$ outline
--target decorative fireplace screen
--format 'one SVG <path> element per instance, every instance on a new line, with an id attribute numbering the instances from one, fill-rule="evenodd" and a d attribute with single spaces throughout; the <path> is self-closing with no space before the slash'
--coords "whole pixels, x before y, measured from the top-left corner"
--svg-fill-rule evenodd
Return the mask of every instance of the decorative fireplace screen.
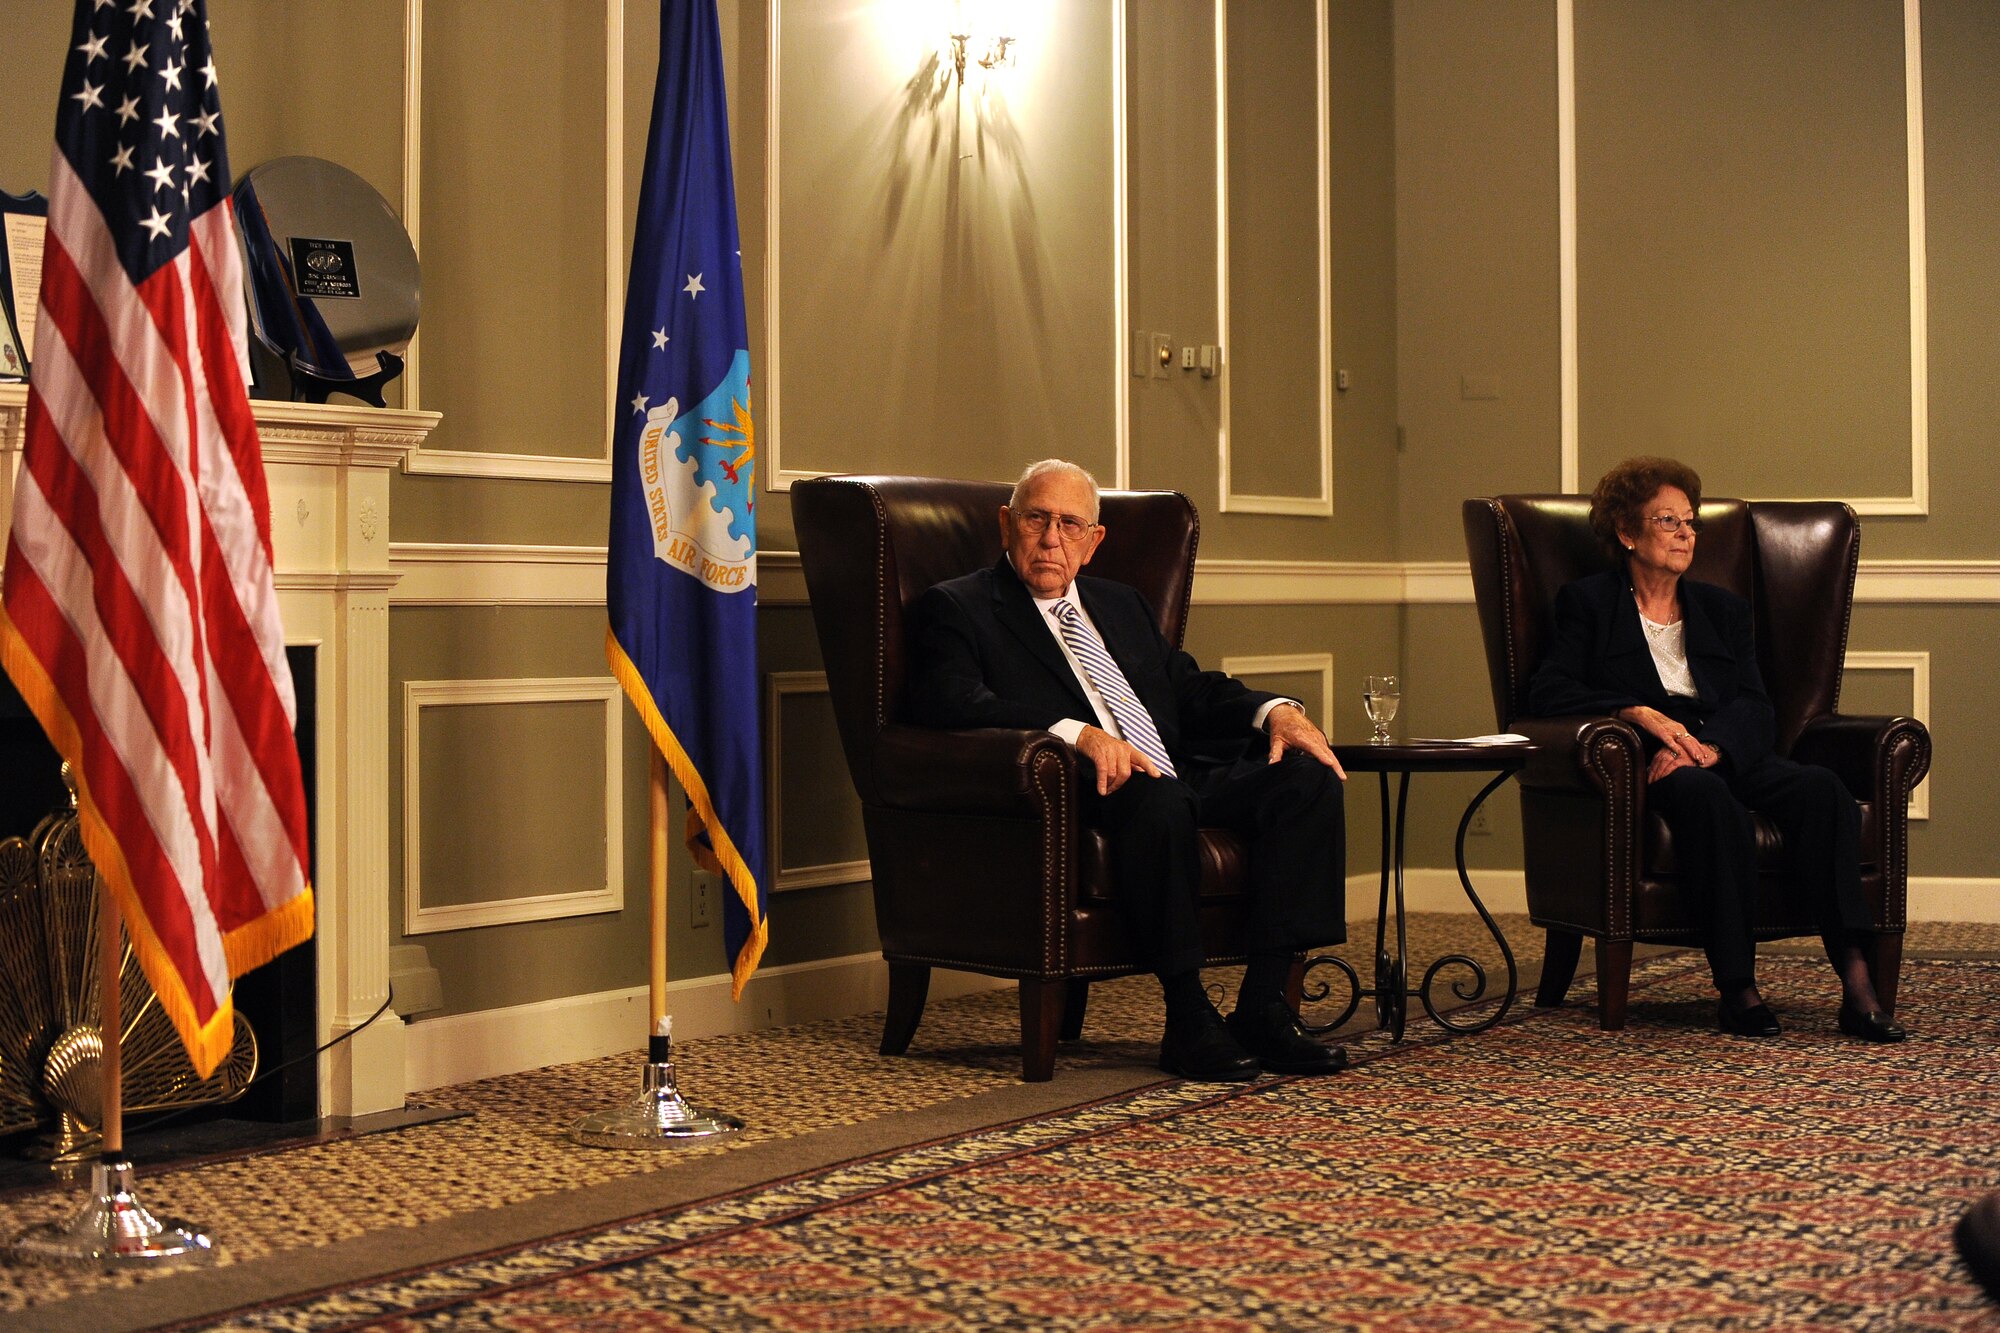
<path id="1" fill-rule="evenodd" d="M 99 1142 L 103 1043 L 100 1021 L 98 881 L 83 845 L 73 798 L 70 809 L 45 817 L 29 837 L 0 839 L 0 1136 L 44 1129 L 24 1155 L 68 1160 L 95 1150 Z M 236 1014 L 231 1051 L 209 1079 L 199 1079 L 157 997 L 144 976 L 127 937 L 121 952 L 120 999 L 122 1020 L 121 1083 L 124 1111 L 129 1115 L 231 1101 L 243 1094 L 257 1069 L 256 1037 L 241 1013 Z"/>

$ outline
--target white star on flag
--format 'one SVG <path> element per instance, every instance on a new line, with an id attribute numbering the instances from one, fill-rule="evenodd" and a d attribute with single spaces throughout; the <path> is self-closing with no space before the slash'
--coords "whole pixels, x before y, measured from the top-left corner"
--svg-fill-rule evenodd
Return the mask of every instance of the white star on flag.
<path id="1" fill-rule="evenodd" d="M 93 35 L 75 49 L 86 53 L 86 64 L 101 58 L 106 58 L 106 45 L 109 39 L 109 34 L 103 35 Z"/>
<path id="2" fill-rule="evenodd" d="M 169 63 L 160 72 L 168 88 L 176 90 L 180 90 L 180 79 L 183 67 L 179 64 Z"/>
<path id="3" fill-rule="evenodd" d="M 689 275 L 687 284 L 683 290 L 692 297 L 697 297 L 705 289 L 701 280 L 702 274 Z"/>
<path id="4" fill-rule="evenodd" d="M 669 338 L 664 327 L 653 331 L 653 345 L 655 349 L 664 349 L 667 345 Z"/>
<path id="5" fill-rule="evenodd" d="M 128 51 L 123 58 L 129 70 L 134 70 L 146 64 L 149 45 L 142 45 L 134 43 L 128 45 Z"/>
<path id="6" fill-rule="evenodd" d="M 156 190 L 171 188 L 172 184 L 173 165 L 165 162 L 156 160 L 155 164 L 152 168 L 145 170 L 142 174 L 154 180 Z"/>
<path id="7" fill-rule="evenodd" d="M 140 220 L 140 225 L 152 232 L 154 240 L 164 237 L 170 229 L 170 219 L 155 206 L 150 216 Z"/>
<path id="8" fill-rule="evenodd" d="M 86 111 L 94 107 L 102 109 L 103 105 L 101 97 L 102 85 L 93 85 L 86 82 L 78 93 L 71 95 L 71 100 L 80 101 Z"/>
<path id="9" fill-rule="evenodd" d="M 123 171 L 134 166 L 133 160 L 134 146 L 120 146 L 111 159 L 111 163 L 115 169 L 115 174 L 122 175 Z"/>
<path id="10" fill-rule="evenodd" d="M 648 402 L 648 396 L 641 394 L 635 396 L 631 403 L 635 414 L 641 414 L 646 410 Z"/>
<path id="11" fill-rule="evenodd" d="M 128 124 L 132 121 L 139 118 L 138 101 L 137 97 L 127 96 L 115 112 L 122 124 Z"/>
<path id="12" fill-rule="evenodd" d="M 162 115 L 150 122 L 160 127 L 163 137 L 180 137 L 178 126 L 178 117 L 174 116 L 172 112 L 163 110 Z"/>

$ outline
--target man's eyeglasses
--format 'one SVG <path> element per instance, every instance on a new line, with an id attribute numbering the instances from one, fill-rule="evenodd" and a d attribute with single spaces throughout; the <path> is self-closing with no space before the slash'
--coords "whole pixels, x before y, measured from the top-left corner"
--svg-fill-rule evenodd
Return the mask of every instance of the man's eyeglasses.
<path id="1" fill-rule="evenodd" d="M 1074 516 L 1065 514 L 1055 514 L 1041 510 L 1023 510 L 1012 513 L 1015 519 L 1028 534 L 1039 537 L 1047 530 L 1052 523 L 1056 526 L 1060 540 L 1066 544 L 1081 542 L 1096 525 Z"/>
<path id="2" fill-rule="evenodd" d="M 1676 535 L 1685 527 L 1691 534 L 1699 534 L 1703 526 L 1702 521 L 1697 518 L 1683 519 L 1676 515 L 1664 514 L 1645 517 L 1644 521 L 1653 524 L 1665 535 Z"/>

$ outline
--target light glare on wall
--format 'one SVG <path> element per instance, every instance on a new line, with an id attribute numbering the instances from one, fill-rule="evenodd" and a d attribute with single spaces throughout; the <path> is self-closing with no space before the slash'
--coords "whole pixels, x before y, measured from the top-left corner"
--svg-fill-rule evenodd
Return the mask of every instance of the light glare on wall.
<path id="1" fill-rule="evenodd" d="M 1013 64 L 1013 49 L 1018 37 L 1011 19 L 1008 7 L 993 0 L 953 0 L 950 29 L 947 35 L 951 60 L 959 83 L 964 83 L 968 58 L 987 71 Z"/>

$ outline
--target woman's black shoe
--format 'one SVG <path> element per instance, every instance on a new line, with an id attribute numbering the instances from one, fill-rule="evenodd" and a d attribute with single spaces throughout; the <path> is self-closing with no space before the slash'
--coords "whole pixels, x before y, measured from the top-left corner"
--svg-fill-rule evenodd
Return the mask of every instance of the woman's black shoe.
<path id="1" fill-rule="evenodd" d="M 1843 1034 L 1863 1040 L 1878 1043 L 1893 1043 L 1905 1040 L 1908 1034 L 1889 1014 L 1878 1010 L 1863 1012 L 1843 1004 L 1838 1011 L 1838 1027 Z"/>
<path id="2" fill-rule="evenodd" d="M 1724 999 L 1718 1005 L 1718 1024 L 1721 1031 L 1738 1036 L 1754 1038 L 1769 1038 L 1781 1035 L 1781 1027 L 1773 1011 L 1763 1003 L 1745 1008 L 1737 1008 Z"/>

